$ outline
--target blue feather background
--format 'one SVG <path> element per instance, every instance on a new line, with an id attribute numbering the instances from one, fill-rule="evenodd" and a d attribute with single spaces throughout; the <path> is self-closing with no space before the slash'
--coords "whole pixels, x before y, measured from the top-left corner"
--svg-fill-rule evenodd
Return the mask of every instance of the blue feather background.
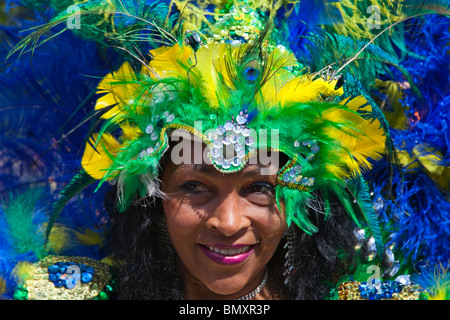
<path id="1" fill-rule="evenodd" d="M 0 26 L 0 104 L 0 199 L 8 199 L 0 208 L 0 277 L 5 280 L 8 288 L 14 288 L 15 283 L 10 273 L 19 261 L 35 262 L 39 257 L 33 252 L 20 252 L 15 245 L 4 212 L 12 196 L 39 188 L 43 190 L 42 196 L 30 213 L 39 242 L 43 249 L 44 239 L 42 225 L 48 221 L 52 205 L 58 198 L 58 194 L 80 169 L 80 161 L 89 127 L 89 121 L 79 126 L 92 109 L 96 99 L 92 94 L 101 78 L 120 63 L 120 58 L 113 52 L 106 52 L 98 47 L 96 43 L 82 40 L 70 32 L 66 32 L 30 54 L 23 55 L 19 60 L 15 55 L 5 61 L 7 54 L 24 34 L 20 31 L 47 22 L 51 13 L 36 11 L 32 20 L 22 20 L 19 25 L 4 25 Z M 85 190 L 69 202 L 57 222 L 80 233 L 87 229 L 102 233 L 110 220 L 102 204 L 108 188 L 94 194 L 94 185 Z M 63 254 L 87 256 L 98 259 L 104 258 L 106 254 L 100 246 L 83 246 L 75 241 Z M 9 290 L 4 296 L 11 299 L 13 291 Z M 73 133 L 67 135 L 71 130 L 77 128 Z"/>
<path id="2" fill-rule="evenodd" d="M 374 205 L 385 228 L 392 235 L 390 244 L 395 244 L 396 253 L 404 262 L 412 265 L 421 264 L 433 265 L 440 261 L 445 267 L 450 259 L 450 216 L 449 189 L 445 190 L 437 184 L 424 167 L 416 159 L 415 164 L 403 168 L 402 172 L 396 170 L 392 171 L 389 162 L 378 162 L 373 170 L 367 175 L 372 184 L 374 195 Z M 409 23 L 409 32 L 405 33 L 405 46 L 411 54 L 404 54 L 400 63 L 406 67 L 423 95 L 426 104 L 422 104 L 407 90 L 402 102 L 408 108 L 404 110 L 408 125 L 406 130 L 391 127 L 391 134 L 395 147 L 400 151 L 405 151 L 412 156 L 417 148 L 425 145 L 441 153 L 440 160 L 435 163 L 448 169 L 449 161 L 450 77 L 449 19 L 443 16 L 433 15 Z M 418 270 L 408 269 L 413 272 Z"/>

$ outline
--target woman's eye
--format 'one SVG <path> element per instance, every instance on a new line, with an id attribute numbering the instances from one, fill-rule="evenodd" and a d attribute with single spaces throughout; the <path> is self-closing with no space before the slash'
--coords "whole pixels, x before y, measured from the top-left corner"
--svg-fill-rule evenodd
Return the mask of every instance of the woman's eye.
<path id="1" fill-rule="evenodd" d="M 257 205 L 262 206 L 267 206 L 275 204 L 275 188 L 272 184 L 264 182 L 256 182 L 244 189 L 244 194 L 249 201 Z"/>
<path id="2" fill-rule="evenodd" d="M 249 193 L 257 192 L 264 193 L 271 193 L 274 191 L 274 187 L 271 184 L 262 182 L 258 182 L 249 186 L 246 191 Z"/>
<path id="3" fill-rule="evenodd" d="M 210 191 L 208 187 L 201 183 L 196 181 L 186 181 L 188 182 L 184 182 L 181 186 L 185 192 L 186 191 L 188 193 L 197 193 L 206 192 Z"/>

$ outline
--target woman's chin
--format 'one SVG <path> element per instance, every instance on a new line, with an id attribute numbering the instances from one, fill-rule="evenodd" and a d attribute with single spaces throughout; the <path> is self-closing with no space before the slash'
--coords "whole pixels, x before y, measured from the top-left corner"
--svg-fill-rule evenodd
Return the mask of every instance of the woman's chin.
<path id="1" fill-rule="evenodd" d="M 249 271 L 248 270 L 234 271 L 233 272 L 221 270 L 210 268 L 202 271 L 199 279 L 208 290 L 215 295 L 218 295 L 213 299 L 222 299 L 236 298 L 247 293 L 255 288 L 262 279 L 254 279 L 255 272 Z"/>

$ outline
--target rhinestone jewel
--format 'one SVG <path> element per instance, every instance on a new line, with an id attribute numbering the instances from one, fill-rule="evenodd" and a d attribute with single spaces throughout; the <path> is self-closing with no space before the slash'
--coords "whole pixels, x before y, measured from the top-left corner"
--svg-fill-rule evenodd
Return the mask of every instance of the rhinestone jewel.
<path id="1" fill-rule="evenodd" d="M 226 132 L 226 130 L 224 126 L 223 125 L 219 125 L 216 129 L 217 134 L 222 135 Z"/>
<path id="2" fill-rule="evenodd" d="M 71 262 L 56 262 L 55 264 L 48 267 L 48 277 L 49 281 L 53 282 L 54 286 L 58 288 L 63 287 L 67 289 L 71 289 L 77 283 L 73 283 L 79 280 L 84 284 L 91 282 L 95 273 L 95 269 L 92 267 L 84 264 Z M 72 273 L 67 273 L 72 269 Z M 73 277 L 74 273 L 75 275 L 80 277 Z"/>
<path id="3" fill-rule="evenodd" d="M 230 136 L 230 139 L 231 143 L 235 144 L 237 143 L 239 139 L 237 135 L 234 134 Z"/>
<path id="4" fill-rule="evenodd" d="M 358 288 L 362 298 L 372 300 L 376 300 L 387 299 L 391 298 L 394 293 L 398 293 L 402 291 L 403 286 L 400 282 L 394 281 L 385 281 L 378 284 L 372 284 L 372 286 L 365 282 L 361 283 Z"/>
<path id="5" fill-rule="evenodd" d="M 215 164 L 219 166 L 222 166 L 224 162 L 223 156 L 220 156 L 215 159 Z"/>
<path id="6" fill-rule="evenodd" d="M 245 156 L 245 151 L 246 150 L 242 149 L 238 151 L 237 152 L 237 157 L 242 158 L 246 157 Z"/>
<path id="7" fill-rule="evenodd" d="M 304 177 L 301 175 L 302 169 L 301 165 L 295 165 L 284 173 L 282 177 L 283 182 L 288 183 L 292 183 L 301 185 L 306 186 L 313 186 L 315 183 L 315 178 L 313 177 Z"/>
<path id="8" fill-rule="evenodd" d="M 219 149 L 215 148 L 213 149 L 212 149 L 210 153 L 212 154 L 210 155 L 214 158 L 217 158 L 222 155 L 221 151 Z"/>
<path id="9" fill-rule="evenodd" d="M 175 117 L 174 114 L 170 114 L 170 115 L 166 117 L 166 121 L 168 122 L 172 122 L 173 121 Z"/>
<path id="10" fill-rule="evenodd" d="M 259 294 L 264 287 L 267 281 L 268 275 L 268 274 L 267 267 L 262 281 L 258 286 L 257 288 L 256 288 L 251 292 L 243 296 L 236 299 L 237 300 L 250 300 L 254 298 L 255 296 Z"/>
<path id="11" fill-rule="evenodd" d="M 232 121 L 227 121 L 224 126 L 225 129 L 229 131 L 233 129 L 235 125 L 234 124 Z"/>
<path id="12" fill-rule="evenodd" d="M 175 118 L 175 114 L 170 114 L 167 110 L 161 115 L 156 115 L 151 118 L 152 123 L 147 125 L 144 131 L 149 135 L 151 140 L 154 141 L 158 140 L 162 128 L 164 127 L 165 123 L 171 123 Z M 140 155 L 139 153 L 139 158 L 143 158 L 146 154 L 149 155 L 155 151 L 151 151 L 151 149 L 155 150 L 159 149 L 159 143 L 155 146 L 149 146 L 148 148 L 141 150 Z"/>
<path id="13" fill-rule="evenodd" d="M 247 115 L 242 112 L 238 116 L 233 117 L 233 121 L 229 120 L 222 125 L 217 126 L 208 137 L 214 147 L 210 151 L 209 156 L 215 166 L 221 167 L 217 169 L 228 171 L 231 167 L 231 171 L 236 171 L 236 168 L 241 167 L 245 162 L 245 157 L 252 147 L 254 143 L 254 138 L 250 136 L 251 130 L 244 125 L 247 121 Z"/>
<path id="14" fill-rule="evenodd" d="M 236 117 L 236 121 L 238 124 L 242 124 L 241 125 L 246 123 L 247 120 L 245 116 L 241 114 L 240 114 Z"/>
<path id="15" fill-rule="evenodd" d="M 245 126 L 242 130 L 241 134 L 245 137 L 249 137 L 251 133 L 251 129 L 250 129 L 246 127 Z"/>
<path id="16" fill-rule="evenodd" d="M 231 164 L 229 160 L 224 160 L 221 166 L 222 166 L 223 170 L 224 168 L 225 170 L 230 168 L 231 166 Z"/>
<path id="17" fill-rule="evenodd" d="M 234 158 L 233 158 L 231 162 L 233 166 L 237 167 L 241 165 L 242 163 L 241 158 L 237 157 L 236 157 Z"/>
<path id="18" fill-rule="evenodd" d="M 233 129 L 233 131 L 237 134 L 241 133 L 243 128 L 242 127 L 241 125 L 236 125 Z"/>
<path id="19" fill-rule="evenodd" d="M 395 281 L 403 285 L 410 285 L 411 283 L 410 279 L 410 275 L 401 275 L 397 277 L 396 277 Z"/>
<path id="20" fill-rule="evenodd" d="M 153 133 L 154 129 L 154 126 L 151 124 L 149 124 L 146 128 L 145 130 L 147 134 L 149 134 Z"/>
<path id="21" fill-rule="evenodd" d="M 216 148 L 220 148 L 224 142 L 223 141 L 222 137 L 216 137 L 215 139 L 214 137 L 213 144 Z"/>
<path id="22" fill-rule="evenodd" d="M 313 145 L 311 148 L 311 152 L 316 153 L 320 150 L 319 146 L 317 145 Z"/>
<path id="23" fill-rule="evenodd" d="M 248 147 L 249 146 L 253 145 L 254 141 L 254 138 L 252 137 L 246 137 L 245 139 L 245 143 Z"/>
<path id="24" fill-rule="evenodd" d="M 228 135 L 224 136 L 224 137 L 222 141 L 224 145 L 228 145 L 232 143 L 231 138 L 229 135 Z"/>

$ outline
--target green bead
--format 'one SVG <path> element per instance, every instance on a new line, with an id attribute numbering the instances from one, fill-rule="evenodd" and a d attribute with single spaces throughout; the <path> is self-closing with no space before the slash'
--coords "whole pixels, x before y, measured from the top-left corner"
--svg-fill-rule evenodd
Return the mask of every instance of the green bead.
<path id="1" fill-rule="evenodd" d="M 419 300 L 428 300 L 429 297 L 426 293 L 422 292 L 421 292 L 419 296 Z"/>
<path id="2" fill-rule="evenodd" d="M 109 298 L 108 294 L 105 292 L 103 291 L 99 293 L 98 298 L 100 300 L 108 300 Z"/>
<path id="3" fill-rule="evenodd" d="M 14 292 L 13 299 L 16 300 L 27 300 L 28 296 L 28 291 L 24 288 L 20 286 L 19 286 L 17 290 Z"/>
<path id="4" fill-rule="evenodd" d="M 108 293 L 111 293 L 113 290 L 112 286 L 110 285 L 106 285 L 104 291 Z"/>

